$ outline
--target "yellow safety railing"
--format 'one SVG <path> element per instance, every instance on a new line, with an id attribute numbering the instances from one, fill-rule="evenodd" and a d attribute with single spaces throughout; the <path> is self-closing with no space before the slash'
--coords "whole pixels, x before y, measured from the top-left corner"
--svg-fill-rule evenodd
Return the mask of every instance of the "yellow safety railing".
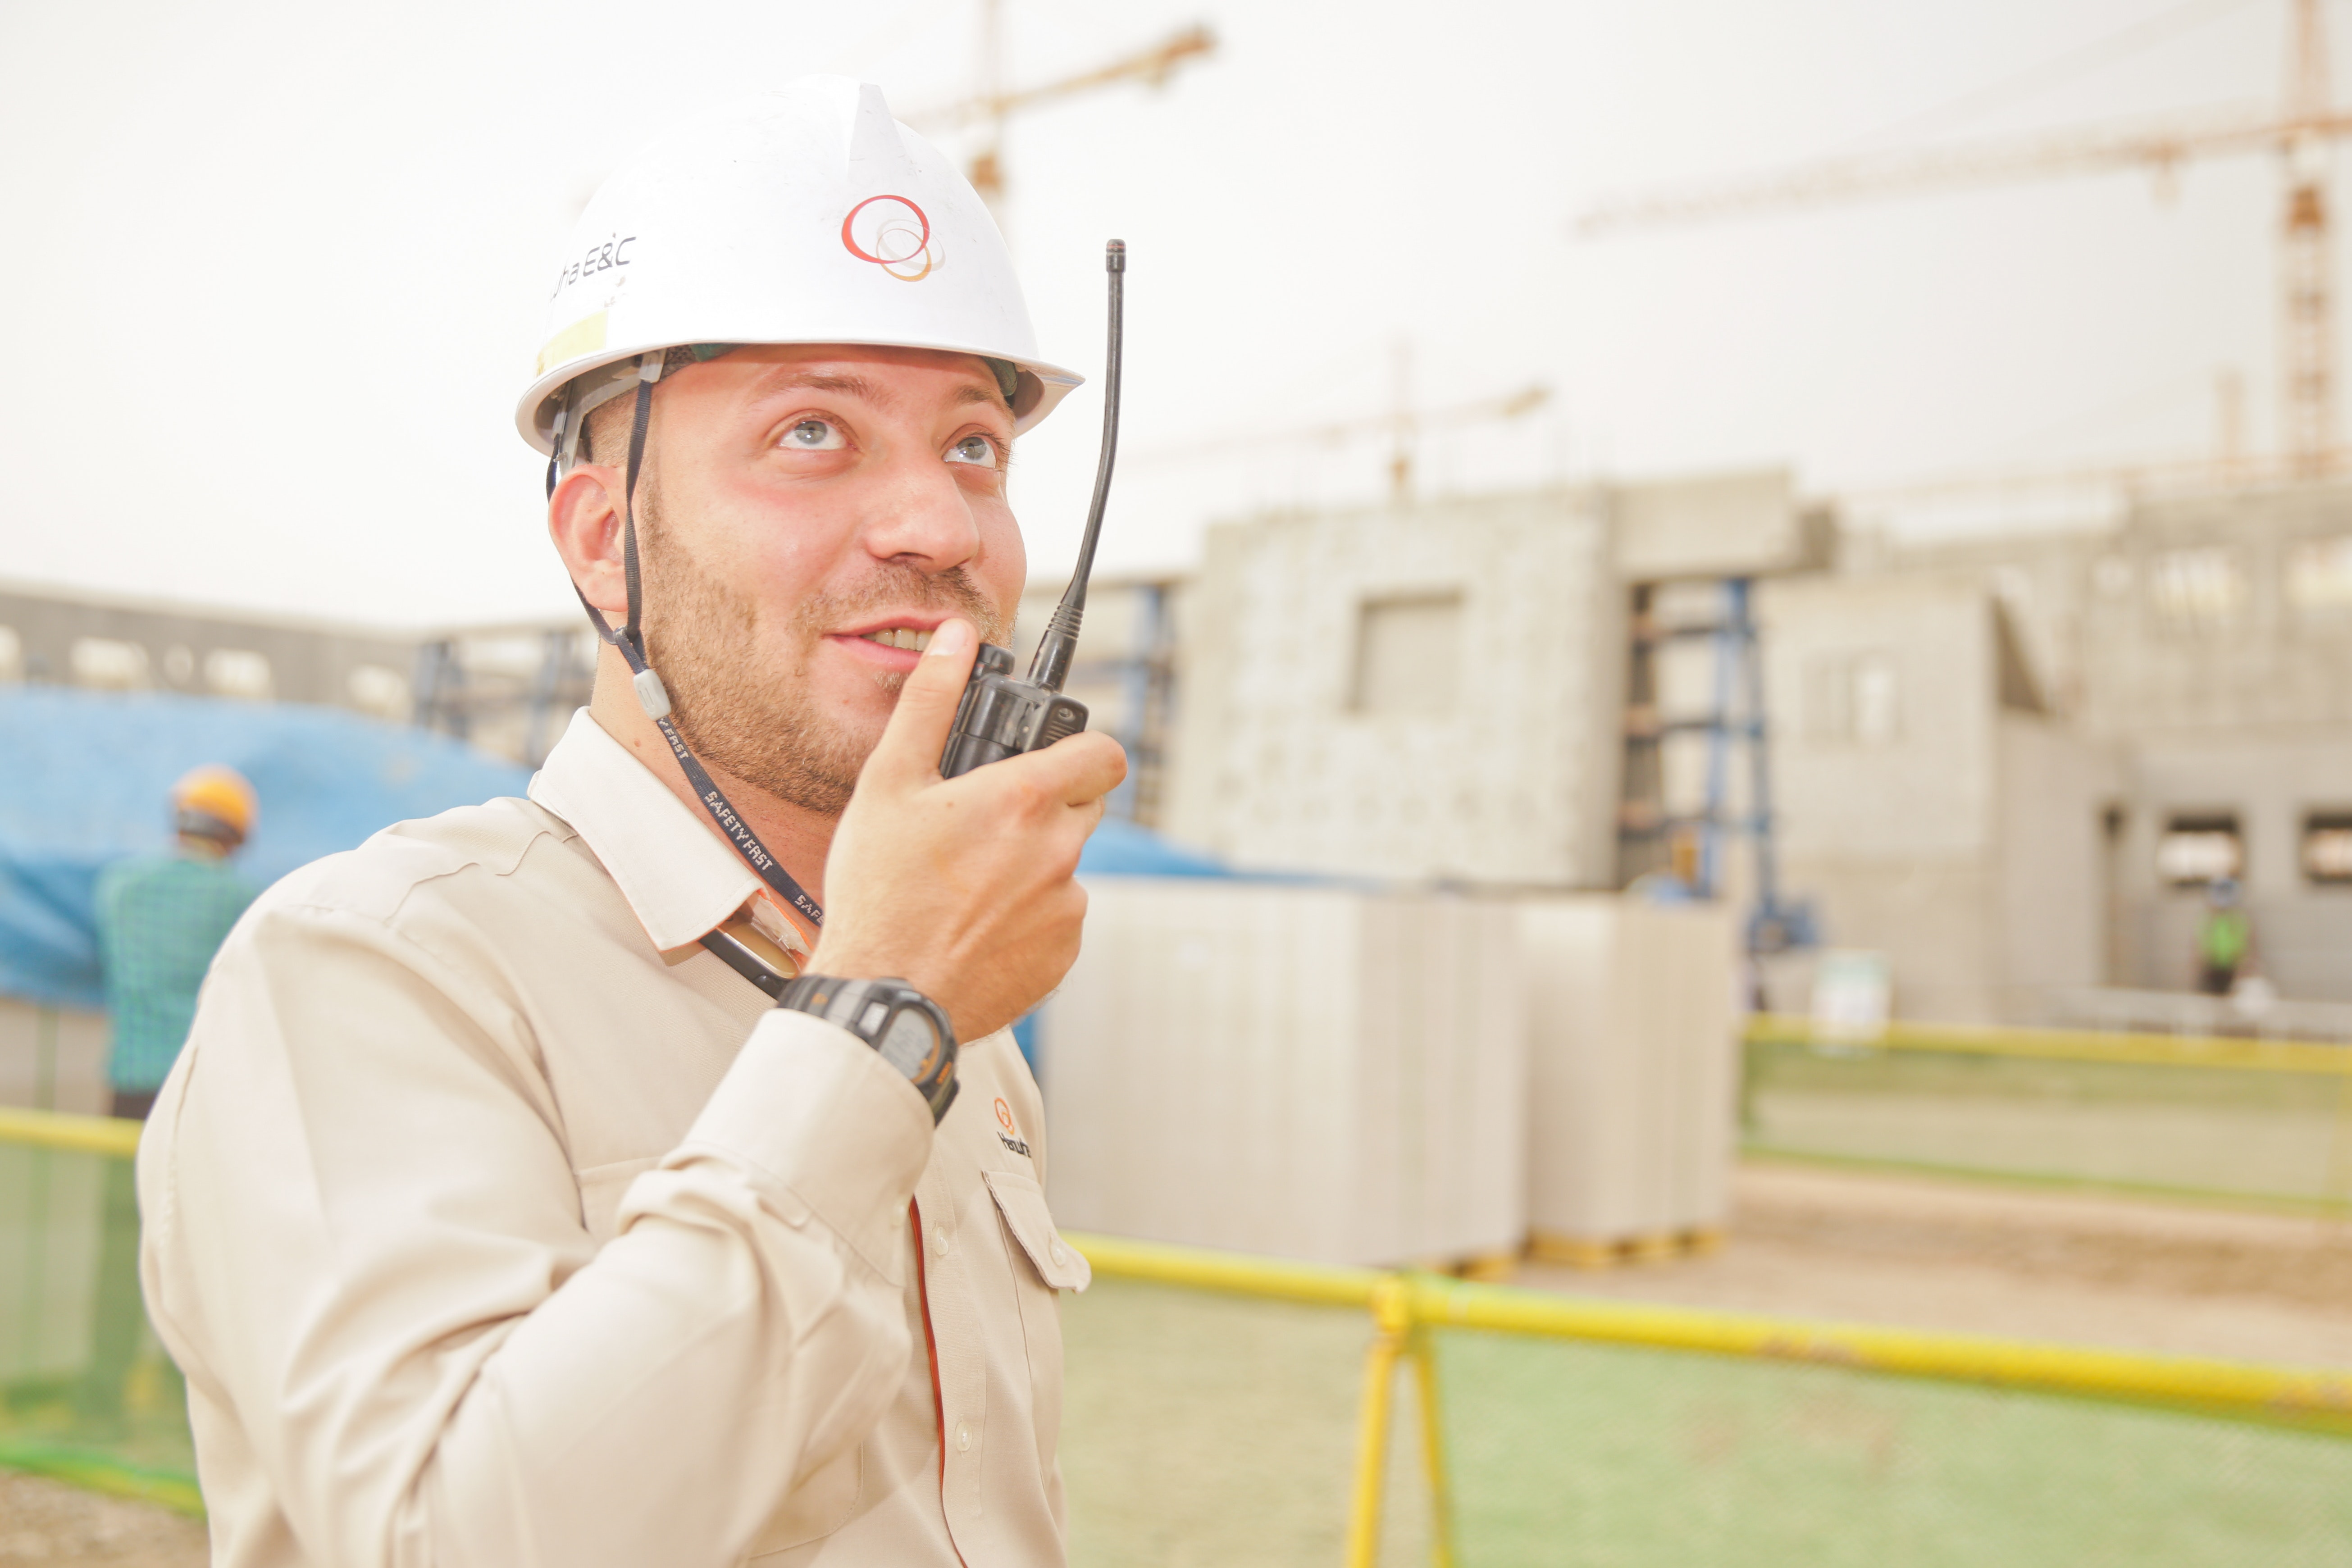
<path id="1" fill-rule="evenodd" d="M 2032 1393 L 2168 1407 L 2199 1414 L 2352 1436 L 2352 1373 L 2285 1367 L 1581 1299 L 1423 1274 L 1315 1266 L 1088 1235 L 1066 1237 L 1106 1276 L 1268 1298 L 1366 1308 L 1375 1331 L 1367 1359 L 1348 1549 L 1349 1568 L 1370 1568 L 1376 1562 L 1396 1363 L 1412 1360 L 1419 1391 L 1423 1464 L 1432 1496 L 1433 1563 L 1451 1568 L 1453 1521 L 1432 1331 L 1442 1329 L 1484 1330 L 1689 1352 L 1794 1362 Z"/>
<path id="2" fill-rule="evenodd" d="M 1759 1013 L 1749 1019 L 1745 1035 L 1748 1043 L 1820 1046 L 1839 1048 L 2001 1056 L 2076 1061 L 2352 1076 L 2352 1047 L 2273 1039 L 1890 1021 L 1868 1033 L 1823 1029 L 1808 1017 Z"/>
<path id="3" fill-rule="evenodd" d="M 1454 1526 L 1433 1331 L 1475 1330 L 1685 1352 L 1819 1364 L 1888 1375 L 2145 1405 L 2352 1437 L 2352 1373 L 2240 1363 L 1584 1299 L 1425 1274 L 1301 1263 L 1100 1236 L 1068 1236 L 1101 1275 L 1244 1296 L 1365 1310 L 1374 1331 L 1365 1364 L 1348 1546 L 1350 1568 L 1370 1568 L 1376 1562 L 1397 1363 L 1411 1361 L 1418 1386 L 1422 1458 L 1432 1497 L 1433 1561 L 1451 1568 Z M 139 1123 L 0 1108 L 0 1142 L 125 1158 L 136 1152 Z M 89 1457 L 72 1479 L 191 1509 L 202 1506 L 185 1479 Z M 65 1473 L 26 1452 L 12 1461 Z"/>
<path id="4" fill-rule="evenodd" d="M 0 1106 L 0 1142 L 129 1159 L 135 1155 L 142 1123 L 129 1120 Z"/>

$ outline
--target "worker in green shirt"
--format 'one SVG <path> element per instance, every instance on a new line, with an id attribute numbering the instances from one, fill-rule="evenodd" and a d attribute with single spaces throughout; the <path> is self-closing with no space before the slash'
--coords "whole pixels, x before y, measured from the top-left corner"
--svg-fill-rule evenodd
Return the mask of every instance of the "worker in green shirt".
<path id="1" fill-rule="evenodd" d="M 2215 879 L 2208 888 L 2208 907 L 2199 930 L 2198 949 L 2201 970 L 2200 989 L 2210 995 L 2228 995 L 2233 991 L 2251 946 L 2251 924 L 2242 904 L 2238 880 L 2227 877 Z"/>
<path id="2" fill-rule="evenodd" d="M 110 1034 L 108 1068 L 113 1117 L 143 1121 L 188 1037 L 200 988 L 216 951 L 256 895 L 229 862 L 252 830 L 257 806 L 252 784 L 230 768 L 207 764 L 181 777 L 171 794 L 174 846 L 165 852 L 126 858 L 101 871 L 96 889 L 96 921 Z M 126 1160 L 108 1165 L 89 1356 L 76 1394 L 77 1417 L 88 1436 L 110 1438 L 125 1431 L 124 1385 L 138 1353 L 143 1320 L 138 1269 L 139 1222 L 132 1165 Z"/>
<path id="3" fill-rule="evenodd" d="M 176 842 L 171 851 L 126 858 L 105 868 L 97 883 L 96 906 L 99 942 L 111 1036 L 108 1069 L 114 1116 L 143 1121 L 187 1037 L 201 985 L 214 954 L 256 894 L 228 862 L 253 828 L 257 802 L 251 784 L 230 768 L 209 765 L 192 770 L 176 784 L 171 795 Z"/>

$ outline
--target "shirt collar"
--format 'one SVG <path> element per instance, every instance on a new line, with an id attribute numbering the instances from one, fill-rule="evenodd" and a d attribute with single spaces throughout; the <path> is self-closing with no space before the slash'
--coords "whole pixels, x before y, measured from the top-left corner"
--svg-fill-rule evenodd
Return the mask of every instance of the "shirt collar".
<path id="1" fill-rule="evenodd" d="M 602 862 L 656 947 L 666 951 L 688 946 L 750 903 L 755 923 L 786 946 L 802 952 L 806 945 L 788 923 L 775 917 L 758 875 L 711 831 L 695 812 L 582 708 L 530 783 L 528 796 L 572 827 Z"/>

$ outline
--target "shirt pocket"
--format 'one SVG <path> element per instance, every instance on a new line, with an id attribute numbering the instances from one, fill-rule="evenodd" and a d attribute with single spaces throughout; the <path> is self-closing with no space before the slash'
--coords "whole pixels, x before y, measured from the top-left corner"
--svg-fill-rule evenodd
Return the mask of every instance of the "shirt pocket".
<path id="1" fill-rule="evenodd" d="M 1030 1176 L 1009 1171 L 989 1170 L 982 1173 L 1005 1225 L 1042 1283 L 1051 1289 L 1084 1290 L 1092 1279 L 1090 1267 L 1081 1254 L 1059 1237 L 1038 1183 Z"/>
<path id="2" fill-rule="evenodd" d="M 640 1174 L 656 1167 L 663 1156 L 654 1155 L 574 1170 L 583 1224 L 598 1248 L 614 1239 L 617 1205 L 632 1182 Z"/>

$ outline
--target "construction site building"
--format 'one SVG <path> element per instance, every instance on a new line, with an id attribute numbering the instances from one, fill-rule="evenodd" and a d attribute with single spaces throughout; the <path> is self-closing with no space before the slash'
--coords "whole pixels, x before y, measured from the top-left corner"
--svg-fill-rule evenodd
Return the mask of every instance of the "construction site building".
<path id="1" fill-rule="evenodd" d="M 2095 933 L 2095 965 L 2085 984 L 2128 989 L 2186 991 L 2196 980 L 2196 933 L 2212 882 L 2225 875 L 2240 882 L 2256 936 L 2255 967 L 2284 997 L 2352 1001 L 2352 973 L 2340 956 L 2352 949 L 2352 485 L 2336 481 L 2228 488 L 2136 501 L 2113 526 L 1904 545 L 1864 534 L 1850 538 L 1832 591 L 1864 595 L 1871 584 L 1939 583 L 1983 596 L 2008 628 L 2032 702 L 2091 757 L 2070 779 L 2098 777 L 2101 798 L 2085 807 L 2077 786 L 2029 776 L 2027 810 L 2062 818 L 2076 876 L 2091 892 L 2089 910 L 2067 918 Z M 2027 1016 L 2080 1007 L 2074 998 L 2010 995 L 1996 1011 Z M 2087 826 L 2095 849 L 2084 869 L 2080 842 Z"/>
<path id="2" fill-rule="evenodd" d="M 2135 993 L 2184 993 L 2196 983 L 2196 931 L 2217 878 L 2238 879 L 2255 929 L 2255 968 L 2289 1001 L 2352 1001 L 2352 485 L 2310 482 L 2142 500 L 2106 525 L 1909 542 L 1859 529 L 1827 537 L 1825 513 L 1790 500 L 1784 479 L 1751 474 L 1647 486 L 1595 486 L 1253 519 L 1212 530 L 1199 579 L 1181 590 L 1164 827 L 1244 866 L 1400 880 L 1604 889 L 1655 869 L 1690 873 L 1643 824 L 1711 824 L 1732 840 L 1714 890 L 1753 900 L 1761 842 L 1823 943 L 1885 954 L 1897 1015 L 1965 1021 L 2081 1022 Z M 1763 673 L 1761 711 L 1725 714 L 1725 667 L 1705 636 L 1674 641 L 1675 619 L 1717 616 L 1729 583 L 1751 587 Z M 1769 789 L 1723 775 L 1727 734 L 1769 749 Z M 1774 1005 L 1803 1006 L 1804 959 L 1765 963 Z"/>
<path id="3" fill-rule="evenodd" d="M 572 710 L 586 701 L 593 673 L 595 636 L 574 616 L 549 622 L 405 632 L 173 604 L 41 584 L 0 583 L 0 681 L 26 681 L 99 691 L 161 691 L 243 700 L 301 702 L 344 708 L 391 722 L 412 723 L 456 736 L 495 754 L 535 767 L 551 748 Z"/>

